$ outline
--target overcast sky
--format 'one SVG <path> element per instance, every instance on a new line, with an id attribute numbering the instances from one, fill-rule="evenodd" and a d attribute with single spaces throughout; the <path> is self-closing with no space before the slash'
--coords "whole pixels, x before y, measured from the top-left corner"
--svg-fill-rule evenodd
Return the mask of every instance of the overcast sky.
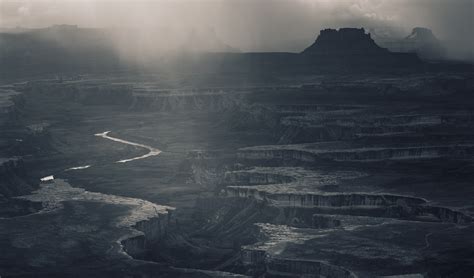
<path id="1" fill-rule="evenodd" d="M 201 0 L 127 0 L 0 0 L 0 27 L 44 27 L 56 24 L 76 24 L 83 27 L 131 27 L 146 30 L 150 28 L 165 28 L 177 33 L 184 33 L 194 29 L 213 29 L 219 38 L 227 44 L 245 51 L 297 51 L 313 41 L 320 29 L 332 27 L 392 27 L 408 34 L 412 27 L 419 26 L 431 28 L 440 39 L 453 41 L 466 48 L 473 48 L 474 35 L 473 30 L 474 0 Z"/>

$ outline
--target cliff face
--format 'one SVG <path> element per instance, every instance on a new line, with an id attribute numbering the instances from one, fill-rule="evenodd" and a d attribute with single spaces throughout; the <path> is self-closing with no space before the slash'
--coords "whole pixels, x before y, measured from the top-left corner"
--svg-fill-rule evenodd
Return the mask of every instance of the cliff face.
<path id="1" fill-rule="evenodd" d="M 157 241 L 165 235 L 166 233 L 170 218 L 169 210 L 166 214 L 158 214 L 147 219 L 138 221 L 135 225 L 131 226 L 139 232 L 132 236 L 129 236 L 120 241 L 120 242 L 123 247 L 123 249 L 126 253 L 134 258 L 141 258 L 146 255 L 147 250 L 150 244 Z"/>

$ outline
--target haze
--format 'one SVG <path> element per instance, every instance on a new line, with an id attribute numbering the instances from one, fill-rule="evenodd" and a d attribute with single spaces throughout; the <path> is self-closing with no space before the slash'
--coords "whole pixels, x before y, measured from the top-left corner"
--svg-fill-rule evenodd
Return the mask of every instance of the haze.
<path id="1" fill-rule="evenodd" d="M 472 16 L 474 9 L 472 0 L 341 0 L 337 1 L 321 0 L 253 0 L 233 0 L 173 1 L 159 0 L 155 1 L 73 0 L 56 1 L 50 0 L 0 0 L 0 27 L 5 28 L 19 27 L 34 28 L 45 27 L 56 24 L 71 24 L 87 27 L 113 28 L 118 30 L 129 29 L 139 30 L 134 32 L 139 43 L 147 42 L 157 48 L 174 48 L 182 46 L 191 37 L 197 33 L 204 40 L 216 40 L 241 51 L 301 51 L 314 40 L 320 29 L 350 26 L 388 30 L 393 36 L 407 36 L 412 28 L 418 26 L 431 28 L 437 37 L 447 44 L 451 54 L 471 59 L 474 45 L 473 23 Z M 151 36 L 150 30 L 154 30 Z"/>

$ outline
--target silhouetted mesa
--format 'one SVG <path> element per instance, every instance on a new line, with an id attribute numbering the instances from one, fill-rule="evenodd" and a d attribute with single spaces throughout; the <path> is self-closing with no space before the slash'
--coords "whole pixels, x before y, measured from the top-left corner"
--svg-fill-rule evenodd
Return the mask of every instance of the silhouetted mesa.
<path id="1" fill-rule="evenodd" d="M 352 28 L 342 28 L 338 30 L 332 29 L 326 29 L 322 30 L 314 43 L 303 51 L 303 54 L 343 55 L 358 55 L 365 54 L 363 55 L 377 54 L 381 53 L 386 54 L 388 50 L 380 47 L 375 43 L 370 34 L 366 34 L 364 29 Z"/>
<path id="2" fill-rule="evenodd" d="M 203 68 L 217 71 L 232 72 L 248 71 L 253 72 L 343 72 L 359 71 L 370 72 L 393 71 L 415 71 L 424 65 L 415 53 L 392 53 L 388 49 L 378 46 L 368 33 L 362 28 L 342 28 L 338 29 L 326 29 L 321 31 L 315 42 L 301 53 L 232 53 L 210 54 L 193 66 L 202 70 Z M 189 65 L 186 60 L 182 65 Z"/>
<path id="3" fill-rule="evenodd" d="M 306 59 L 310 60 L 314 63 L 332 62 L 336 62 L 340 64 L 354 65 L 358 66 L 377 65 L 383 64 L 392 66 L 395 65 L 416 65 L 421 62 L 416 55 L 407 53 L 392 53 L 385 48 L 379 47 L 371 37 L 370 33 L 365 33 L 365 28 L 340 28 L 339 30 L 331 29 L 326 29 L 322 30 L 314 43 L 302 52 Z"/>

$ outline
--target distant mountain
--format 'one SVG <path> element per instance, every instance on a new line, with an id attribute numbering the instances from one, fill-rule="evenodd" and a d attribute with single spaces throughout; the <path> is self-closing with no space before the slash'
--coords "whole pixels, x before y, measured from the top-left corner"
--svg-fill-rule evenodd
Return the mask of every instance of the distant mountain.
<path id="1" fill-rule="evenodd" d="M 329 68 L 333 67 L 346 70 L 363 68 L 372 70 L 386 68 L 415 68 L 420 65 L 420 61 L 415 54 L 397 53 L 393 53 L 386 49 L 381 47 L 375 43 L 370 34 L 366 32 L 364 28 L 340 28 L 339 30 L 333 29 L 327 29 L 321 30 L 319 35 L 313 44 L 307 48 L 300 54 L 307 64 L 314 68 Z"/>
<path id="2" fill-rule="evenodd" d="M 113 43 L 103 30 L 99 29 L 86 29 L 71 25 L 57 25 L 47 28 L 37 29 L 33 29 L 26 31 L 0 34 L 0 70 L 3 74 L 32 73 L 52 72 L 74 70 L 109 70 L 116 67 L 116 63 L 118 62 L 116 54 L 113 50 Z"/>
<path id="3" fill-rule="evenodd" d="M 326 29 L 322 30 L 314 43 L 302 52 L 304 54 L 347 55 L 362 54 L 366 55 L 373 54 L 387 53 L 386 49 L 382 48 L 375 43 L 370 34 L 366 34 L 364 28 L 342 28 L 338 30 L 334 29 Z"/>
<path id="4" fill-rule="evenodd" d="M 403 42 L 409 45 L 412 45 L 413 49 L 420 57 L 428 59 L 437 59 L 442 58 L 446 55 L 446 51 L 443 47 L 441 43 L 435 36 L 431 29 L 426 28 L 417 27 L 413 29 L 411 34 L 404 39 Z"/>
<path id="5" fill-rule="evenodd" d="M 404 37 L 378 36 L 373 37 L 377 43 L 393 52 L 410 53 L 416 53 L 420 58 L 428 60 L 435 60 L 444 59 L 446 55 L 446 50 L 430 29 L 419 27 L 415 27 L 412 31 L 408 36 Z"/>
<path id="6" fill-rule="evenodd" d="M 0 76 L 16 76 L 48 73 L 89 72 L 105 72 L 117 70 L 175 70 L 181 72 L 225 71 L 230 72 L 255 72 L 260 73 L 273 71 L 290 72 L 344 71 L 348 72 L 352 71 L 415 70 L 422 65 L 416 54 L 406 53 L 393 53 L 377 45 L 371 37 L 364 29 L 348 28 L 322 30 L 313 44 L 300 53 L 269 52 L 261 53 L 241 53 L 236 49 L 222 42 L 212 29 L 205 31 L 194 31 L 184 38 L 178 38 L 176 32 L 164 30 L 131 29 L 123 30 L 91 29 L 68 25 L 58 25 L 52 27 L 17 33 L 0 33 Z M 182 42 L 181 46 L 175 44 L 178 41 Z"/>

